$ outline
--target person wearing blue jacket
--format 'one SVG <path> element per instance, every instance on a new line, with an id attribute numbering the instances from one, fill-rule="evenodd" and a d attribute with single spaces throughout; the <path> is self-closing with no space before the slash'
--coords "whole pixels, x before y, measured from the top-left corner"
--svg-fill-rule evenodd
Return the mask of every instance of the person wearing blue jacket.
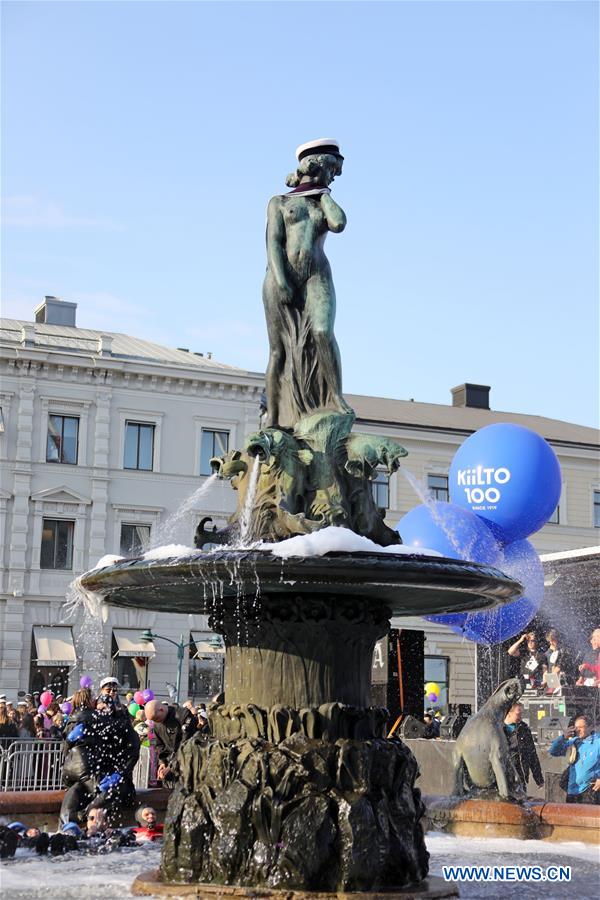
<path id="1" fill-rule="evenodd" d="M 566 755 L 569 761 L 566 803 L 600 804 L 600 734 L 593 730 L 592 721 L 589 716 L 583 715 L 576 718 L 573 726 L 567 730 L 564 735 L 556 739 L 549 748 L 549 754 L 557 757 Z"/>

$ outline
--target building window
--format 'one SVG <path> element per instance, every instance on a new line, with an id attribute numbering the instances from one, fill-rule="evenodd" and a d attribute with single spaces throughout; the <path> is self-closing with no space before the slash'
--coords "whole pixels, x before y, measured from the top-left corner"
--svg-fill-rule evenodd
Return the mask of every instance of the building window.
<path id="1" fill-rule="evenodd" d="M 444 475 L 428 474 L 427 479 L 427 484 L 430 495 L 434 500 L 448 502 L 449 500 L 448 476 Z"/>
<path id="2" fill-rule="evenodd" d="M 49 519 L 43 519 L 40 567 L 44 569 L 72 569 L 74 521 Z"/>
<path id="3" fill-rule="evenodd" d="M 600 528 L 600 490 L 595 490 L 593 494 L 593 521 L 594 527 Z"/>
<path id="4" fill-rule="evenodd" d="M 201 446 L 200 471 L 200 475 L 212 475 L 212 470 L 210 464 L 211 458 L 221 456 L 228 452 L 229 438 L 229 431 L 218 431 L 206 429 L 202 429 Z"/>
<path id="5" fill-rule="evenodd" d="M 560 524 L 560 509 L 558 504 L 548 520 L 548 524 Z"/>
<path id="6" fill-rule="evenodd" d="M 424 702 L 425 708 L 431 708 L 442 711 L 444 713 L 448 712 L 449 664 L 449 659 L 445 657 L 424 656 L 424 681 L 426 686 L 434 682 L 439 688 L 439 692 L 435 701 L 430 698 L 429 694 L 425 693 Z"/>
<path id="7" fill-rule="evenodd" d="M 124 468 L 149 471 L 153 470 L 154 438 L 155 425 L 151 424 L 126 421 L 125 425 Z"/>
<path id="8" fill-rule="evenodd" d="M 79 418 L 53 414 L 49 414 L 46 453 L 46 461 L 76 465 L 78 456 L 78 444 Z"/>
<path id="9" fill-rule="evenodd" d="M 381 509 L 389 509 L 389 477 L 385 472 L 379 471 L 375 479 L 371 483 L 373 496 L 376 506 Z"/>
<path id="10" fill-rule="evenodd" d="M 149 543 L 151 530 L 149 525 L 128 524 L 121 524 L 120 547 L 120 554 L 125 557 L 140 557 L 147 548 Z"/>

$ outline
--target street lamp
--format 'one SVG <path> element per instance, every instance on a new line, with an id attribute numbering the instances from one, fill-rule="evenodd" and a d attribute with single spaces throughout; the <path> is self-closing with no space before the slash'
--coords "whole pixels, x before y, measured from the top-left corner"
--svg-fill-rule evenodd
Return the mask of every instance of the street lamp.
<path id="1" fill-rule="evenodd" d="M 155 639 L 162 639 L 174 645 L 177 649 L 178 666 L 176 684 L 176 703 L 179 704 L 180 699 L 181 675 L 185 649 L 190 646 L 194 645 L 195 641 L 184 642 L 182 634 L 180 637 L 180 641 L 176 642 L 170 638 L 153 633 L 151 629 L 147 629 L 142 632 L 140 639 L 141 643 L 150 643 Z"/>

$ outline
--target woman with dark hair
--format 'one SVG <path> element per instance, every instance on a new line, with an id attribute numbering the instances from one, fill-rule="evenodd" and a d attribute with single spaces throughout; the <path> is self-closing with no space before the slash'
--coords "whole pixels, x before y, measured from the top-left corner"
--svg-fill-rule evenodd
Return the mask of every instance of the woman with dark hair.
<path id="1" fill-rule="evenodd" d="M 8 714 L 5 705 L 0 708 L 0 738 L 18 738 L 18 729 L 15 723 L 11 719 Z"/>
<path id="2" fill-rule="evenodd" d="M 19 739 L 34 739 L 36 736 L 36 732 L 33 715 L 27 711 L 22 717 L 19 730 Z"/>
<path id="3" fill-rule="evenodd" d="M 321 409 L 347 413 L 351 412 L 342 395 L 340 354 L 333 330 L 336 300 L 330 266 L 323 249 L 327 232 L 342 232 L 346 224 L 345 213 L 332 198 L 329 186 L 342 171 L 343 159 L 336 141 L 321 138 L 297 149 L 298 169 L 285 180 L 292 189 L 288 194 L 274 196 L 269 202 L 267 216 L 267 270 L 263 288 L 263 295 L 270 349 L 266 378 L 268 427 L 293 428 L 302 417 Z"/>

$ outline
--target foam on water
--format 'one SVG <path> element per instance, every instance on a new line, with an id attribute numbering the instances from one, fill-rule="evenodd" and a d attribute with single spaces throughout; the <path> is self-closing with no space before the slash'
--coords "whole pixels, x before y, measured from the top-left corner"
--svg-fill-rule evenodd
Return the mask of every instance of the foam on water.
<path id="1" fill-rule="evenodd" d="M 143 554 L 143 558 L 147 560 L 156 560 L 172 558 L 187 557 L 194 555 L 202 555 L 203 551 L 194 548 L 179 544 L 169 544 L 150 550 Z"/>
<path id="2" fill-rule="evenodd" d="M 460 896 L 472 900 L 488 900 L 492 897 L 534 900 L 543 897 L 549 900 L 566 897 L 570 900 L 588 900 L 597 894 L 598 874 L 598 847 L 576 842 L 546 842 L 534 840 L 465 838 L 430 831 L 425 837 L 430 856 L 430 873 L 441 877 L 443 865 L 496 865 L 545 866 L 554 865 L 571 866 L 572 882 L 552 885 L 530 882 L 460 883 Z M 144 870 L 159 867 L 160 845 L 148 844 L 136 848 L 129 848 L 101 855 L 68 854 L 62 857 L 38 857 L 30 851 L 19 850 L 13 860 L 2 861 L 0 865 L 0 885 L 3 900 L 99 900 L 120 900 L 131 896 L 130 885 L 137 874 Z"/>
<path id="3" fill-rule="evenodd" d="M 321 556 L 330 552 L 348 552 L 383 553 L 397 555 L 419 555 L 442 558 L 442 554 L 434 550 L 397 545 L 382 547 L 369 539 L 343 527 L 330 526 L 310 534 L 297 536 L 278 543 L 269 543 L 263 542 L 257 545 L 257 549 L 268 551 L 280 558 Z"/>
<path id="4" fill-rule="evenodd" d="M 107 554 L 99 559 L 93 567 L 91 571 L 102 568 L 110 566 L 127 558 L 122 556 L 117 555 Z"/>

